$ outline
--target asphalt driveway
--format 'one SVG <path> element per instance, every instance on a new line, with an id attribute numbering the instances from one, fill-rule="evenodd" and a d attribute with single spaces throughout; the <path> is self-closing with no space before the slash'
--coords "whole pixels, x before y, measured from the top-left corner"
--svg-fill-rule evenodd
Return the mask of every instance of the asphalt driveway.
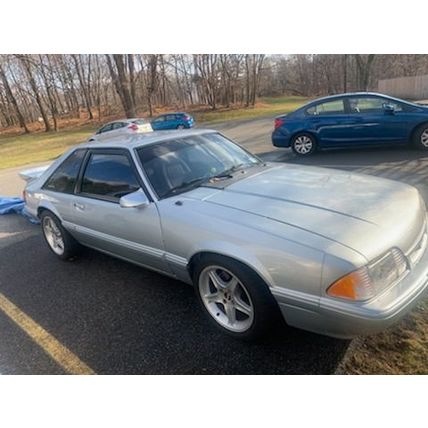
<path id="1" fill-rule="evenodd" d="M 0 292 L 24 313 L 47 331 L 97 373 L 145 374 L 202 373 L 232 374 L 236 373 L 274 373 L 325 374 L 334 372 L 348 349 L 349 342 L 318 336 L 282 326 L 262 344 L 248 344 L 235 341 L 217 333 L 208 323 L 199 311 L 191 287 L 176 281 L 87 249 L 82 257 L 73 262 L 64 263 L 56 259 L 43 243 L 40 228 L 30 224 L 23 218 L 12 215 L 0 217 Z M 411 150 L 360 150 L 318 153 L 308 159 L 297 158 L 287 150 L 273 149 L 270 144 L 271 118 L 220 125 L 215 127 L 266 159 L 337 168 L 382 176 L 407 182 L 419 188 L 428 204 L 428 154 Z M 64 373 L 64 369 L 53 361 L 51 357 L 5 314 L 0 309 L 0 373 Z M 1 171 L 0 176 L 0 193 L 18 194 L 22 185 L 15 171 Z"/>

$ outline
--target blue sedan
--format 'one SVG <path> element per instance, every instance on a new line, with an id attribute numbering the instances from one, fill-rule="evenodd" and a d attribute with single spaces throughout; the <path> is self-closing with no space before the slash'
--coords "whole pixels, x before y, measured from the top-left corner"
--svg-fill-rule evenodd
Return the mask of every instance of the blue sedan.
<path id="1" fill-rule="evenodd" d="M 349 93 L 321 98 L 309 103 L 287 115 L 278 116 L 275 120 L 275 128 L 272 135 L 273 145 L 277 147 L 290 147 L 298 155 L 307 156 L 313 153 L 316 149 L 331 148 L 362 147 L 412 144 L 418 148 L 428 150 L 428 107 L 376 93 Z"/>
<path id="2" fill-rule="evenodd" d="M 151 123 L 153 130 L 157 131 L 158 130 L 188 129 L 193 127 L 194 123 L 193 117 L 186 113 L 180 112 L 175 113 L 171 113 L 163 114 L 154 119 Z"/>

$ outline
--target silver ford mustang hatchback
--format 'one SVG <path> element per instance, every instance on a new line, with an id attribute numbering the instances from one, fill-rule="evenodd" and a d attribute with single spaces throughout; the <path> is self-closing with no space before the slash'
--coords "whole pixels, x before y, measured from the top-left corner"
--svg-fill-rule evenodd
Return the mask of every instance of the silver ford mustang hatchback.
<path id="1" fill-rule="evenodd" d="M 50 249 L 62 260 L 71 260 L 83 245 L 154 270 L 194 285 L 198 301 L 206 314 L 218 328 L 235 337 L 250 339 L 264 335 L 282 316 L 288 325 L 335 337 L 348 338 L 381 330 L 395 322 L 411 309 L 423 294 L 428 282 L 427 222 L 425 206 L 416 188 L 393 181 L 329 169 L 263 162 L 216 131 L 192 130 L 126 136 L 101 143 L 87 143 L 71 149 L 44 171 L 31 175 L 25 191 L 27 209 L 41 220 L 44 236 Z"/>

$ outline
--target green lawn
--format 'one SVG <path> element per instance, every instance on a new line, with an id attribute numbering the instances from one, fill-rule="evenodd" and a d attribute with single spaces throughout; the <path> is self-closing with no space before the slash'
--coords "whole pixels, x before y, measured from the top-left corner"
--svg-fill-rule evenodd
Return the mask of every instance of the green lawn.
<path id="1" fill-rule="evenodd" d="M 77 128 L 48 133 L 40 132 L 24 135 L 9 137 L 0 137 L 0 169 L 15 167 L 27 164 L 48 161 L 54 159 L 64 152 L 67 148 L 85 141 L 94 131 L 96 126 L 77 127 Z M 255 108 L 225 109 L 220 109 L 216 111 L 192 112 L 195 117 L 197 123 L 207 123 L 222 122 L 231 120 L 246 119 L 275 115 L 292 111 L 308 100 L 306 98 L 298 97 L 279 97 L 275 98 L 263 98 L 259 100 L 258 104 Z"/>
<path id="2" fill-rule="evenodd" d="M 408 315 L 398 324 L 379 334 L 356 339 L 354 348 L 339 370 L 340 373 L 353 374 L 413 374 L 428 375 L 428 300 L 424 299 L 419 306 Z"/>
<path id="3" fill-rule="evenodd" d="M 195 112 L 193 114 L 197 122 L 221 122 L 230 120 L 258 118 L 259 117 L 277 115 L 290 112 L 296 109 L 309 100 L 303 97 L 289 96 L 287 97 L 263 98 L 259 99 L 257 107 L 251 108 L 245 108 L 215 111 Z"/>
<path id="4" fill-rule="evenodd" d="M 80 128 L 76 129 L 45 133 L 41 132 L 17 136 L 0 138 L 0 169 L 24 165 L 27 164 L 48 161 L 54 159 L 63 153 L 67 148 L 85 141 L 86 138 L 94 132 L 94 128 Z"/>

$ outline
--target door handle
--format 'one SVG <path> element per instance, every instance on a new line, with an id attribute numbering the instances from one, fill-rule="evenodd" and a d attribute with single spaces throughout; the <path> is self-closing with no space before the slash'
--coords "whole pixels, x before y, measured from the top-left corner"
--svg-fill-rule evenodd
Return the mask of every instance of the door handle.
<path id="1" fill-rule="evenodd" d="M 78 210 L 82 211 L 86 208 L 85 207 L 83 204 L 77 203 L 73 203 L 73 206 Z"/>

